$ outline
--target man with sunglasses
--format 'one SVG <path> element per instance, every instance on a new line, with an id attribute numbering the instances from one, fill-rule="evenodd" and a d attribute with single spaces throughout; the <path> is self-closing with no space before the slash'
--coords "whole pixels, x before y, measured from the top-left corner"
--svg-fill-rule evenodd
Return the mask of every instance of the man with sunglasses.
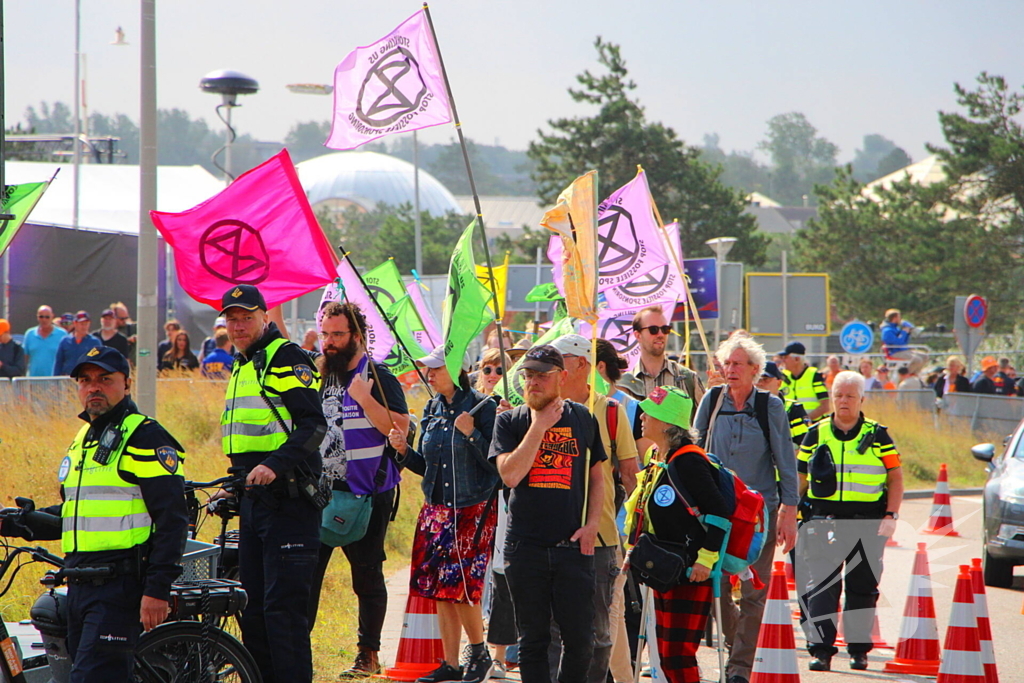
<path id="1" fill-rule="evenodd" d="M 54 316 L 51 306 L 43 305 L 37 309 L 37 317 L 38 325 L 27 330 L 24 336 L 24 349 L 28 357 L 28 376 L 35 377 L 41 377 L 52 376 L 57 352 L 60 342 L 68 333 L 60 327 L 54 325 Z"/>
<path id="2" fill-rule="evenodd" d="M 662 308 L 658 306 L 649 306 L 638 311 L 633 319 L 632 327 L 641 349 L 640 361 L 634 370 L 623 375 L 618 385 L 640 400 L 645 399 L 654 388 L 668 385 L 682 389 L 693 398 L 694 410 L 704 395 L 704 387 L 696 373 L 677 362 L 665 357 L 668 338 L 671 328 Z"/>

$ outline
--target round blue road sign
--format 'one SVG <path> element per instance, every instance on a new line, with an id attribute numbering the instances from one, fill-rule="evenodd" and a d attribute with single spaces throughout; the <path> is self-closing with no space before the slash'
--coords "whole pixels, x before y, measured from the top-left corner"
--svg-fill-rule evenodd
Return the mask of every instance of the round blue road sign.
<path id="1" fill-rule="evenodd" d="M 860 355 L 869 352 L 873 344 L 874 338 L 873 332 L 868 325 L 860 321 L 855 320 L 845 325 L 842 329 L 840 336 L 840 340 L 842 347 L 846 353 L 854 355 Z"/>
<path id="2" fill-rule="evenodd" d="M 987 300 L 983 297 L 976 295 L 972 295 L 967 298 L 965 304 L 964 313 L 965 319 L 968 325 L 973 328 L 981 327 L 985 322 L 987 318 L 988 308 Z"/>

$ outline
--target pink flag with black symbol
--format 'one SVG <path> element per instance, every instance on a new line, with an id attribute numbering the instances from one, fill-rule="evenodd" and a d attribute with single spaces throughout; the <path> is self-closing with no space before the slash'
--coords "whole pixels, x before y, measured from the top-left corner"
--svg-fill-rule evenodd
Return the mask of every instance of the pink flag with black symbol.
<path id="1" fill-rule="evenodd" d="M 437 48 L 425 12 L 420 10 L 387 35 L 372 44 L 355 49 L 335 68 L 333 117 L 331 132 L 325 144 L 328 148 L 347 150 L 389 134 L 411 131 L 452 122 L 452 115 Z"/>
<path id="2" fill-rule="evenodd" d="M 378 308 L 370 296 L 348 258 L 343 258 L 338 265 L 336 271 L 337 276 L 325 289 L 316 316 L 316 321 L 318 332 L 322 327 L 323 308 L 328 304 L 335 301 L 339 302 L 348 301 L 357 305 L 365 317 L 367 328 L 364 335 L 367 350 L 374 361 L 387 364 L 390 357 L 397 357 L 397 350 L 394 337 L 389 326 L 382 317 Z"/>
<path id="3" fill-rule="evenodd" d="M 193 208 L 180 213 L 150 212 L 155 227 L 173 249 L 177 278 L 184 290 L 196 300 L 219 309 L 222 295 L 232 286 L 246 284 L 257 286 L 271 308 L 326 285 L 334 280 L 337 260 L 314 215 L 287 151 L 282 152 L 240 176 L 222 192 Z"/>

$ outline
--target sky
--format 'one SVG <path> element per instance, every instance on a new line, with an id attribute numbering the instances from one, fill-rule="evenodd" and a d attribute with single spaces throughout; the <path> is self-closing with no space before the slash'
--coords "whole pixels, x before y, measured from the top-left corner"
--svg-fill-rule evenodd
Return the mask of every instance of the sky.
<path id="1" fill-rule="evenodd" d="M 953 82 L 970 85 L 981 71 L 1002 75 L 1018 90 L 1024 85 L 1024 44 L 1018 35 L 1024 22 L 1024 3 L 1013 0 L 861 0 L 856 2 L 623 0 L 438 0 L 430 7 L 465 133 L 478 142 L 523 150 L 549 119 L 587 114 L 594 108 L 573 102 L 566 91 L 584 69 L 601 72 L 593 45 L 596 35 L 620 45 L 648 118 L 670 125 L 687 143 L 701 145 L 705 134 L 718 133 L 723 150 L 755 150 L 772 115 L 802 111 L 823 136 L 840 146 L 840 162 L 850 161 L 866 134 L 879 133 L 899 144 L 917 161 L 926 155 L 925 144 L 943 142 L 936 112 L 956 110 Z M 290 94 L 288 83 L 331 83 L 335 66 L 350 50 L 384 36 L 421 6 L 417 1 L 291 0 L 157 0 L 157 51 L 158 107 L 183 109 L 219 128 L 213 109 L 220 97 L 200 92 L 198 85 L 205 73 L 234 68 L 258 80 L 260 92 L 241 97 L 232 119 L 238 131 L 266 141 L 281 141 L 296 122 L 330 119 L 331 97 Z M 4 6 L 5 112 L 8 127 L 22 120 L 27 106 L 59 100 L 72 104 L 74 82 L 74 0 L 16 0 Z M 85 54 L 88 110 L 139 118 L 139 0 L 81 0 L 81 52 Z M 455 138 L 451 125 L 420 131 L 423 142 L 443 143 Z M 117 26 L 124 29 L 129 47 L 110 46 Z"/>

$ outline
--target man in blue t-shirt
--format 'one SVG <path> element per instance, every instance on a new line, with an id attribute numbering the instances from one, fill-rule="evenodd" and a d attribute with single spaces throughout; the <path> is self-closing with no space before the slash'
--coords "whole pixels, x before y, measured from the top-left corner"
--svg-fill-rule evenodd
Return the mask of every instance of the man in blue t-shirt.
<path id="1" fill-rule="evenodd" d="M 38 325 L 27 330 L 24 336 L 23 348 L 28 356 L 28 376 L 35 377 L 51 376 L 53 372 L 57 350 L 61 340 L 67 336 L 67 332 L 54 324 L 54 315 L 51 307 L 44 305 L 37 310 L 37 317 Z"/>
<path id="2" fill-rule="evenodd" d="M 94 348 L 102 348 L 104 343 L 89 333 L 91 322 L 90 315 L 86 311 L 82 310 L 75 314 L 73 333 L 68 335 L 60 341 L 55 358 L 52 374 L 56 376 L 69 375 L 83 354 Z"/>
<path id="3" fill-rule="evenodd" d="M 219 329 L 214 337 L 217 347 L 205 356 L 201 363 L 201 371 L 204 377 L 212 379 L 228 379 L 231 374 L 234 358 L 228 350 L 232 346 L 226 329 Z"/>

